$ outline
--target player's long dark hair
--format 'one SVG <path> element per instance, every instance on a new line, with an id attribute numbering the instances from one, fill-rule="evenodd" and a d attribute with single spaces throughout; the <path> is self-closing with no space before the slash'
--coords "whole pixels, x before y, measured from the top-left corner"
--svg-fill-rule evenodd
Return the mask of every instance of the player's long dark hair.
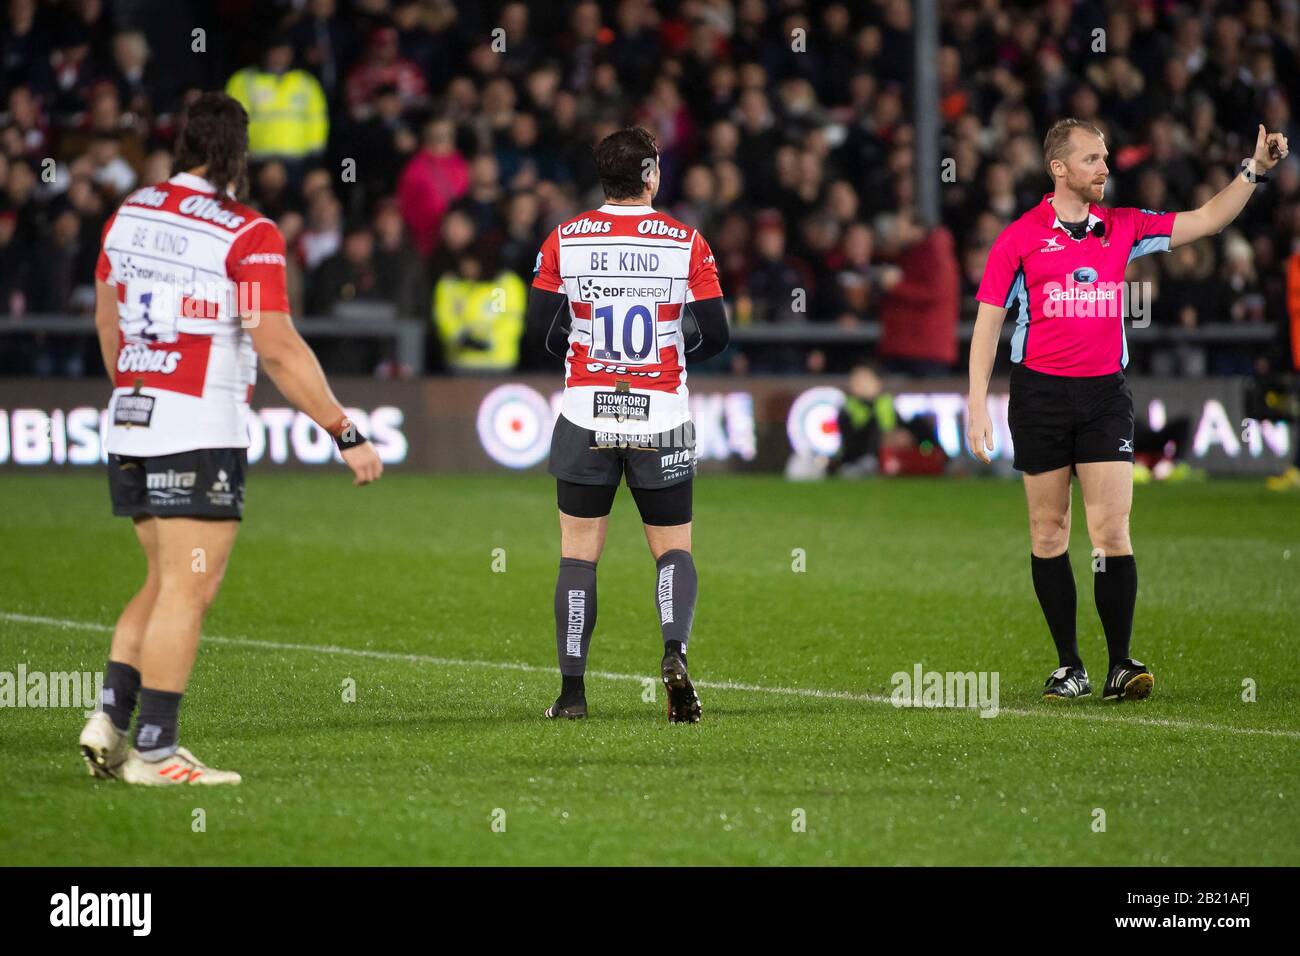
<path id="1" fill-rule="evenodd" d="M 237 100 L 222 92 L 207 92 L 202 94 L 187 108 L 182 128 L 176 143 L 173 165 L 174 172 L 188 171 L 200 166 L 207 166 L 205 177 L 222 191 L 232 184 L 237 198 L 247 194 L 248 114 Z"/>

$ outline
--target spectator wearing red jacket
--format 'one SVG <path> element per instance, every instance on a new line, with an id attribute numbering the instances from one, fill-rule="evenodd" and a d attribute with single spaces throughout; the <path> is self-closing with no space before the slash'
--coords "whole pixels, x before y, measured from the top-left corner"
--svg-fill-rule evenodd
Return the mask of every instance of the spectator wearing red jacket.
<path id="1" fill-rule="evenodd" d="M 442 220 L 449 207 L 468 190 L 469 182 L 468 163 L 455 147 L 453 124 L 445 120 L 433 120 L 424 129 L 422 146 L 403 169 L 398 182 L 398 201 L 412 241 L 421 257 L 428 258 L 436 248 Z"/>
<path id="2" fill-rule="evenodd" d="M 398 30 L 385 26 L 374 29 L 368 39 L 366 55 L 347 76 L 345 92 L 349 113 L 354 120 L 360 121 L 370 117 L 379 88 L 389 86 L 396 88 L 404 112 L 422 107 L 427 103 L 428 89 L 424 75 L 416 64 L 400 55 Z"/>
<path id="3" fill-rule="evenodd" d="M 909 375 L 948 375 L 957 360 L 957 328 L 960 304 L 960 274 L 953 236 L 944 226 L 938 226 L 928 230 L 906 213 L 901 213 L 885 226 L 885 251 L 900 269 L 885 281 L 887 291 L 880 304 L 882 332 L 878 353 L 889 371 Z"/>

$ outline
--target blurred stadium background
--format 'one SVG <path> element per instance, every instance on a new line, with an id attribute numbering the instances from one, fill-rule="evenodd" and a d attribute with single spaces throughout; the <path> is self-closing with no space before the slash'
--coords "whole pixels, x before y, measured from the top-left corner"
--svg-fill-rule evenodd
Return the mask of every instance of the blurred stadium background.
<path id="1" fill-rule="evenodd" d="M 982 267 L 996 233 L 1051 188 L 1041 166 L 1041 135 L 1054 118 L 1074 114 L 1103 127 L 1111 150 L 1110 204 L 1191 209 L 1220 189 L 1252 146 L 1257 122 L 1296 138 L 1290 106 L 1300 91 L 1300 3 L 1285 2 L 1104 2 L 717 0 L 517 3 L 388 0 L 260 2 L 6 0 L 0 12 L 0 467 L 96 465 L 100 409 L 108 393 L 93 332 L 93 267 L 105 218 L 132 188 L 166 178 L 182 106 L 201 89 L 226 88 L 252 114 L 249 201 L 279 222 L 288 242 L 294 316 L 391 464 L 441 471 L 542 467 L 560 368 L 524 321 L 526 292 L 540 240 L 555 223 L 600 202 L 590 145 L 630 122 L 650 127 L 662 147 L 663 185 L 656 205 L 705 232 L 717 256 L 735 333 L 728 352 L 691 372 L 705 468 L 819 474 L 975 470 L 962 445 L 966 349 Z M 1150 294 L 1150 327 L 1129 330 L 1142 459 L 1156 477 L 1282 471 L 1296 454 L 1289 375 L 1300 358 L 1300 161 L 1291 158 L 1220 237 L 1132 264 L 1129 277 Z M 258 387 L 251 458 L 294 467 L 329 462 L 333 443 L 264 384 Z M 1001 448 L 993 469 L 1009 472 L 1004 389 L 991 389 Z"/>

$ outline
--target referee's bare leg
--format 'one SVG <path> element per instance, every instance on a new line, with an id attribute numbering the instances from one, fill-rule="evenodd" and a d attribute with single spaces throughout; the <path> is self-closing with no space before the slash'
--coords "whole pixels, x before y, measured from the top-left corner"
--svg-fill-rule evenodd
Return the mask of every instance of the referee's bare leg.
<path id="1" fill-rule="evenodd" d="M 1037 474 L 1025 474 L 1024 479 L 1029 515 L 1032 551 L 1036 557 L 1053 558 L 1067 551 L 1071 526 L 1071 469 L 1066 467 Z"/>

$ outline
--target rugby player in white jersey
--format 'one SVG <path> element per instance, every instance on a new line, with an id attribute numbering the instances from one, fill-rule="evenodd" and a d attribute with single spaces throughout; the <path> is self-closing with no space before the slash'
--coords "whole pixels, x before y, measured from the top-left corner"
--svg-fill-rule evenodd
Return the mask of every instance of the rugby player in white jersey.
<path id="1" fill-rule="evenodd" d="M 727 347 L 729 334 L 714 257 L 698 231 L 651 208 L 659 182 L 658 150 L 653 136 L 642 128 L 627 128 L 609 135 L 593 150 L 606 203 L 559 225 L 542 244 L 528 306 L 531 327 L 548 328 L 547 349 L 565 358 L 565 392 L 553 435 L 549 469 L 556 479 L 561 535 L 561 557 L 555 593 L 556 645 L 562 681 L 560 696 L 544 715 L 553 719 L 586 717 L 584 677 L 597 608 L 596 574 L 615 494 L 624 475 L 638 508 L 656 568 L 653 591 L 664 647 L 660 673 L 667 689 L 669 722 L 692 723 L 700 720 L 700 703 L 687 671 L 686 654 L 698 593 L 691 545 L 695 437 L 688 404 L 685 363 L 709 358 Z"/>
<path id="2" fill-rule="evenodd" d="M 151 785 L 237 784 L 240 774 L 207 767 L 177 740 L 179 707 L 195 659 L 203 616 L 217 594 L 242 517 L 249 409 L 258 355 L 283 396 L 333 435 L 359 486 L 379 478 L 382 462 L 334 396 L 313 353 L 293 327 L 285 288 L 285 244 L 277 225 L 233 198 L 246 181 L 248 115 L 238 101 L 221 93 L 205 93 L 191 105 L 177 144 L 172 179 L 132 192 L 106 224 L 96 272 L 96 323 L 104 362 L 114 386 L 108 412 L 106 445 L 113 514 L 130 517 L 147 563 L 146 578 L 115 624 L 100 706 L 80 735 L 81 752 L 92 775 Z M 129 739 L 130 722 L 139 705 L 133 747 Z"/>

